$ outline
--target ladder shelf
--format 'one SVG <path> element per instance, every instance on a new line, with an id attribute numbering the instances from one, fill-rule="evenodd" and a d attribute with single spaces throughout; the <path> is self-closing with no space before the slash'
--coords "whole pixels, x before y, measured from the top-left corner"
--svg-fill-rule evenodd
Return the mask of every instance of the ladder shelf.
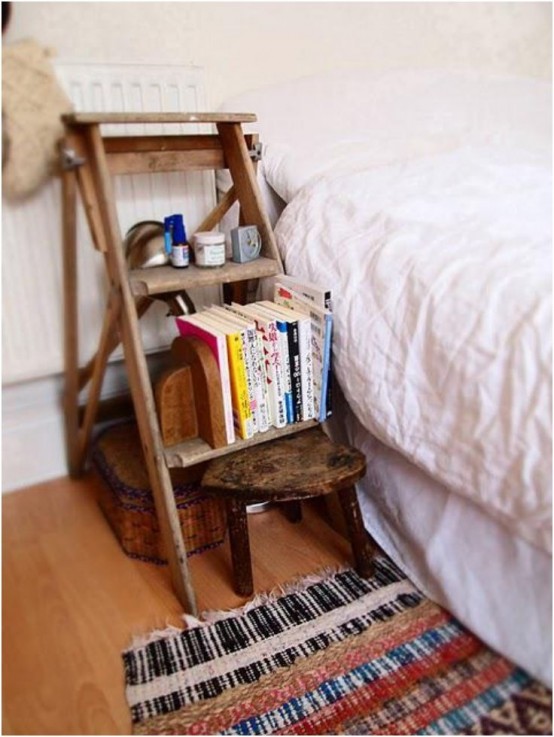
<path id="1" fill-rule="evenodd" d="M 177 269 L 171 266 L 163 266 L 152 268 L 136 269 L 129 272 L 129 279 L 132 293 L 136 296 L 150 296 L 163 293 L 213 285 L 237 282 L 271 276 L 281 273 L 279 262 L 274 259 L 261 257 L 254 261 L 242 264 L 227 261 L 223 266 L 216 268 L 206 268 L 198 267 L 192 264 L 184 269 Z"/>
<path id="2" fill-rule="evenodd" d="M 251 439 L 238 439 L 232 444 L 216 449 L 210 447 L 202 438 L 197 438 L 166 448 L 165 453 L 166 462 L 170 468 L 184 468 L 253 446 L 314 427 L 319 424 L 315 419 L 306 421 L 294 423 L 278 429 L 272 428 L 263 433 L 256 433 Z"/>
<path id="3" fill-rule="evenodd" d="M 138 321 L 152 302 L 150 297 L 216 284 L 243 284 L 252 280 L 283 273 L 283 267 L 257 182 L 255 163 L 260 156 L 257 136 L 243 133 L 241 124 L 255 122 L 255 115 L 244 113 L 145 114 L 107 113 L 82 113 L 63 116 L 66 133 L 61 153 L 63 230 L 65 383 L 63 400 L 69 473 L 74 477 L 82 474 L 93 427 L 97 419 L 101 389 L 108 358 L 115 348 L 122 343 L 133 403 L 152 492 L 175 591 L 185 610 L 196 615 L 197 606 L 169 472 L 169 468 L 183 468 L 314 426 L 317 421 L 297 423 L 269 431 L 215 450 L 199 438 L 169 447 L 164 447 Z M 243 222 L 258 227 L 262 243 L 261 254 L 257 260 L 244 264 L 228 263 L 217 269 L 159 267 L 129 270 L 125 261 L 112 179 L 114 175 L 147 172 L 215 169 L 228 168 L 234 184 L 196 230 L 212 230 L 234 203 L 238 201 Z M 94 246 L 103 257 L 110 286 L 104 322 L 96 355 L 82 369 L 78 364 L 77 236 L 76 213 L 78 193 L 82 201 Z M 208 134 L 147 135 L 148 126 L 153 124 L 211 124 L 213 130 Z M 138 125 L 141 135 L 105 136 L 102 126 L 107 125 Z M 91 382 L 84 413 L 79 405 L 79 394 Z"/>

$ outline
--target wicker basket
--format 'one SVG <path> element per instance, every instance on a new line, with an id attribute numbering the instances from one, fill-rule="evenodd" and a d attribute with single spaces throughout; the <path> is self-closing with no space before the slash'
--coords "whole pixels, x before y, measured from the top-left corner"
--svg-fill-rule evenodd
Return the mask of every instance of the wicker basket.
<path id="1" fill-rule="evenodd" d="M 126 554 L 132 557 L 162 564 L 167 562 L 164 551 L 137 427 L 133 422 L 110 427 L 101 434 L 94 443 L 91 460 L 104 483 L 100 485 L 99 503 Z M 176 484 L 174 478 L 174 490 L 179 517 L 188 556 L 222 544 L 225 534 L 225 520 L 224 511 L 219 500 L 205 496 L 198 482 Z"/>

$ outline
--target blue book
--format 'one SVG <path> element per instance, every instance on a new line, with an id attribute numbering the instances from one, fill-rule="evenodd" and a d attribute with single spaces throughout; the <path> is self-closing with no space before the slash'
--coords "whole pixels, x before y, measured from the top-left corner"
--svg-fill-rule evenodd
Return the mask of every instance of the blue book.
<path id="1" fill-rule="evenodd" d="M 333 323 L 332 314 L 330 313 L 325 316 L 325 331 L 323 355 L 322 383 L 321 390 L 321 397 L 319 421 L 324 422 L 332 413 L 331 397 L 332 393 L 332 327 Z"/>

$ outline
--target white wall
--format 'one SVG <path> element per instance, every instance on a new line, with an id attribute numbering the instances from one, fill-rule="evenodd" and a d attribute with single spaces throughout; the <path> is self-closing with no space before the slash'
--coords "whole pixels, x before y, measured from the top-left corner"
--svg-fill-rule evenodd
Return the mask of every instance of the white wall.
<path id="1" fill-rule="evenodd" d="M 405 67 L 471 67 L 498 73 L 551 77 L 551 3 L 472 3 L 256 2 L 246 3 L 224 2 L 15 2 L 5 44 L 28 36 L 51 48 L 64 60 L 196 65 L 204 68 L 207 108 L 216 109 L 226 98 L 257 87 L 331 69 L 368 67 L 376 71 Z M 62 425 L 59 413 L 60 375 L 35 382 L 3 388 L 3 491 L 65 474 Z M 33 426 L 32 446 L 43 450 L 28 457 L 28 427 Z"/>
<path id="2" fill-rule="evenodd" d="M 551 73 L 551 4 L 526 2 L 451 3 L 279 2 L 224 3 L 212 2 L 15 2 L 6 42 L 29 36 L 55 49 L 61 57 L 91 60 L 154 63 L 198 64 L 206 70 L 207 101 L 214 109 L 227 97 L 263 85 L 334 68 L 368 67 L 377 70 L 392 68 L 437 66 L 481 68 L 494 72 L 548 77 Z"/>

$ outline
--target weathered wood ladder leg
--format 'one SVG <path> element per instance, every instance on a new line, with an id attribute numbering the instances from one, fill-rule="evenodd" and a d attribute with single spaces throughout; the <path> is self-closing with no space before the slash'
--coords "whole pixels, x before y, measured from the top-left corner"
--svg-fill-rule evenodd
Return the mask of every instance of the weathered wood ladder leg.
<path id="1" fill-rule="evenodd" d="M 263 205 L 262 196 L 257 182 L 255 169 L 243 133 L 240 123 L 227 122 L 216 124 L 225 157 L 226 163 L 229 169 L 240 206 L 241 215 L 246 223 L 257 226 L 262 239 L 262 255 L 276 260 L 282 272 L 282 263 L 271 226 Z"/>
<path id="2" fill-rule="evenodd" d="M 99 214 L 99 223 L 89 222 L 96 229 L 100 228 L 101 232 L 92 233 L 95 240 L 106 244 L 106 265 L 113 288 L 120 302 L 117 323 L 121 331 L 124 354 L 135 412 L 159 523 L 169 563 L 173 586 L 180 601 L 187 612 L 197 615 L 196 600 L 188 568 L 185 548 L 172 485 L 165 458 L 155 407 L 155 402 L 141 339 L 137 309 L 128 281 L 111 177 L 107 163 L 104 145 L 98 125 L 90 125 L 80 129 L 77 133 L 86 152 L 86 161 L 82 168 L 92 177 L 94 185 L 88 195 L 91 199 L 91 204 Z"/>
<path id="3" fill-rule="evenodd" d="M 121 342 L 117 328 L 117 319 L 120 307 L 119 294 L 112 289 L 109 294 L 97 352 L 85 367 L 79 369 L 77 246 L 76 230 L 77 198 L 77 186 L 83 202 L 95 248 L 105 256 L 106 248 L 98 210 L 94 195 L 94 183 L 89 170 L 81 168 L 84 162 L 85 144 L 77 135 L 70 135 L 62 151 L 63 176 L 62 181 L 63 284 L 64 328 L 64 369 L 65 383 L 63 397 L 67 457 L 69 474 L 72 478 L 78 478 L 83 474 L 90 438 L 99 407 L 101 390 L 108 358 Z M 80 419 L 79 394 L 90 381 L 91 387 L 88 395 L 82 425 Z M 140 318 L 152 304 L 148 298 L 138 298 L 137 303 L 137 312 Z"/>
<path id="4" fill-rule="evenodd" d="M 349 535 L 355 564 L 355 568 L 360 577 L 367 578 L 373 574 L 373 547 L 370 541 L 369 535 L 365 529 L 361 512 L 359 505 L 355 485 L 339 490 L 338 494 Z"/>
<path id="5" fill-rule="evenodd" d="M 79 421 L 78 409 L 79 385 L 79 366 L 77 283 L 76 220 L 77 187 L 75 169 L 66 168 L 62 176 L 62 217 L 63 267 L 64 349 L 65 382 L 62 402 L 65 422 L 65 434 L 69 474 L 72 478 L 79 476 L 80 465 L 78 456 L 79 452 L 78 443 Z"/>

